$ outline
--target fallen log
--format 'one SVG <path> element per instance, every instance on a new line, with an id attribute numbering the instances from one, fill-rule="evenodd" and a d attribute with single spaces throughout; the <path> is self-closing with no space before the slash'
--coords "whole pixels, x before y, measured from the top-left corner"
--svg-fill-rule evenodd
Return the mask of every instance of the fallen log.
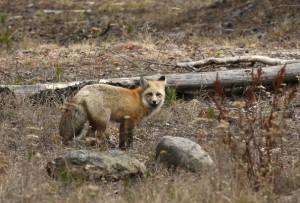
<path id="1" fill-rule="evenodd" d="M 251 69 L 244 69 L 226 70 L 210 72 L 184 73 L 186 74 L 171 74 L 166 76 L 168 81 L 168 86 L 174 87 L 179 91 L 183 91 L 198 90 L 201 88 L 213 88 L 217 75 L 223 87 L 227 88 L 232 87 L 245 86 L 251 84 L 252 80 L 252 73 L 256 74 L 258 68 Z M 267 85 L 272 84 L 272 82 L 276 77 L 279 71 L 285 66 L 285 82 L 295 82 L 300 74 L 300 63 L 296 63 L 292 64 L 288 64 L 279 66 L 274 66 L 262 68 L 262 84 Z"/>
<path id="2" fill-rule="evenodd" d="M 244 69 L 226 70 L 210 72 L 184 73 L 182 74 L 169 74 L 165 75 L 167 79 L 167 86 L 175 88 L 179 92 L 193 91 L 205 88 L 212 88 L 216 79 L 217 75 L 223 86 L 224 87 L 232 87 L 245 86 L 251 84 L 252 78 L 251 73 L 257 74 L 257 67 L 252 69 Z M 20 85 L 0 85 L 0 93 L 6 92 L 10 92 L 18 96 L 24 96 L 28 95 L 32 98 L 45 100 L 57 96 L 61 98 L 60 100 L 64 100 L 68 96 L 72 95 L 85 85 L 98 83 L 107 84 L 132 88 L 139 85 L 139 77 L 133 77 L 129 78 L 118 78 L 94 80 L 70 82 L 68 83 L 63 83 L 43 84 L 19 86 Z M 271 84 L 274 79 L 283 66 L 274 66 L 262 68 L 262 81 L 263 85 Z M 294 63 L 285 65 L 285 82 L 295 82 L 300 74 L 300 63 Z M 160 75 L 153 75 L 151 76 L 147 76 L 148 79 L 157 79 Z"/>

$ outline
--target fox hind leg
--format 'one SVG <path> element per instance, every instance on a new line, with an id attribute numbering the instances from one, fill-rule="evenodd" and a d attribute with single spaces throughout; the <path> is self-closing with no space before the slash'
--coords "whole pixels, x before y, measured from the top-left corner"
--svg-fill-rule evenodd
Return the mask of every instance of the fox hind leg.
<path id="1" fill-rule="evenodd" d="M 120 124 L 119 140 L 119 148 L 123 150 L 127 149 L 126 148 L 125 146 L 126 142 L 126 137 L 127 139 L 125 132 L 124 134 L 125 130 L 125 123 L 123 120 Z"/>
<path id="2" fill-rule="evenodd" d="M 132 147 L 133 141 L 133 131 L 135 126 L 135 122 L 133 120 L 130 116 L 125 116 L 120 125 L 119 142 L 119 148 L 122 148 L 120 149 L 124 150 L 127 148 L 128 148 Z"/>
<path id="3" fill-rule="evenodd" d="M 110 110 L 106 109 L 98 112 L 93 112 L 93 114 L 91 114 L 96 116 L 89 116 L 89 122 L 91 126 L 91 131 L 93 132 L 97 132 L 96 135 L 96 142 L 103 146 L 105 148 L 107 145 L 107 141 L 105 136 L 104 135 L 106 129 L 108 125 L 110 118 Z"/>
<path id="4" fill-rule="evenodd" d="M 109 122 L 111 113 L 110 109 L 101 107 L 102 106 L 97 105 L 99 101 L 92 99 L 88 99 L 83 102 L 83 105 L 87 113 L 88 117 L 89 124 L 91 127 L 91 131 L 93 132 L 97 131 L 96 136 L 96 142 L 97 144 L 99 139 L 100 143 L 101 144 L 106 144 L 104 138 L 104 133 Z"/>

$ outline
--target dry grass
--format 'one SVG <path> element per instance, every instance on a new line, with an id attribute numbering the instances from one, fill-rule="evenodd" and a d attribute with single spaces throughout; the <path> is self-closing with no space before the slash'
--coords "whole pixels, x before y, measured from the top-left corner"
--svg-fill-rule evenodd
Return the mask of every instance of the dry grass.
<path id="1" fill-rule="evenodd" d="M 294 136 L 299 130 L 295 121 L 290 121 L 290 126 L 295 126 L 295 129 L 290 129 L 284 136 L 285 141 L 274 156 L 275 163 L 273 173 L 274 181 L 262 186 L 258 192 L 254 190 L 254 183 L 247 178 L 247 174 L 238 167 L 239 162 L 235 161 L 232 151 L 222 142 L 223 138 L 218 129 L 219 125 L 215 118 L 207 113 L 209 108 L 213 107 L 217 113 L 213 103 L 200 98 L 189 101 L 179 100 L 170 104 L 165 105 L 160 115 L 138 126 L 136 133 L 137 138 L 134 143 L 134 147 L 129 153 L 145 163 L 149 170 L 149 175 L 143 179 L 112 182 L 72 182 L 67 184 L 51 179 L 47 174 L 45 168 L 47 161 L 64 152 L 71 149 L 93 149 L 95 147 L 77 143 L 68 146 L 58 143 L 53 137 L 57 132 L 60 115 L 59 105 L 44 105 L 34 106 L 27 100 L 18 100 L 14 98 L 5 98 L 0 109 L 1 120 L 0 168 L 1 177 L 0 186 L 1 202 L 103 202 L 234 202 L 275 202 L 278 195 L 286 195 L 300 187 L 299 169 L 299 137 Z M 201 144 L 213 158 L 216 164 L 213 170 L 208 170 L 199 175 L 179 170 L 175 172 L 168 171 L 154 160 L 154 146 L 162 135 L 184 136 Z M 261 104 L 265 110 L 269 108 L 268 101 Z M 234 126 L 231 127 L 232 133 L 237 133 Z M 110 131 L 114 132 L 115 126 L 111 125 Z M 206 129 L 207 133 L 201 134 L 202 129 Z M 294 112 L 299 116 L 299 109 Z M 199 121 L 199 113 L 203 121 Z"/>
<path id="2" fill-rule="evenodd" d="M 245 149 L 243 138 L 247 129 L 238 127 L 237 120 L 238 106 L 233 105 L 233 101 L 243 102 L 246 97 L 231 93 L 224 98 L 224 105 L 221 109 L 213 102 L 214 96 L 210 91 L 200 90 L 190 99 L 178 98 L 171 102 L 167 102 L 160 114 L 138 126 L 135 133 L 134 148 L 128 152 L 146 164 L 149 170 L 148 176 L 143 179 L 112 182 L 98 182 L 94 181 L 65 183 L 49 178 L 44 167 L 48 161 L 70 149 L 96 149 L 92 146 L 76 142 L 67 146 L 60 143 L 55 137 L 58 132 L 58 123 L 61 115 L 58 102 L 34 105 L 26 99 L 0 95 L 0 202 L 221 202 L 287 202 L 291 199 L 297 201 L 297 196 L 288 197 L 298 192 L 300 187 L 299 133 L 300 95 L 296 93 L 296 97 L 287 107 L 279 106 L 276 110 L 276 117 L 273 124 L 280 127 L 281 145 L 273 150 L 271 167 L 270 180 L 255 190 L 255 182 L 247 175 L 245 161 L 237 154 Z M 264 12 L 255 13 L 250 8 L 239 20 L 233 19 L 235 29 L 233 33 L 225 33 L 220 26 L 224 19 L 244 5 L 244 1 L 227 1 L 229 4 L 215 4 L 214 8 L 200 9 L 205 5 L 199 5 L 199 1 L 135 1 L 115 1 L 99 1 L 92 5 L 77 1 L 57 1 L 50 3 L 43 1 L 36 5 L 38 10 L 29 8 L 22 2 L 12 8 L 2 2 L 0 12 L 11 12 L 8 23 L 20 25 L 14 38 L 11 50 L 1 50 L 0 59 L 0 84 L 25 84 L 92 79 L 187 72 L 187 70 L 165 66 L 157 63 L 170 63 L 195 60 L 207 57 L 222 57 L 234 55 L 257 54 L 286 58 L 299 58 L 299 42 L 292 39 L 298 34 L 298 7 L 291 6 L 293 1 L 253 1 L 249 3 L 262 3 L 261 7 L 274 6 L 265 12 L 272 17 L 274 24 L 268 24 Z M 200 144 L 212 157 L 215 163 L 215 167 L 200 174 L 195 174 L 179 170 L 174 172 L 168 171 L 154 160 L 156 143 L 163 135 L 180 136 L 188 138 Z M 272 109 L 272 99 L 260 93 L 260 99 L 252 105 L 257 116 L 260 112 L 267 113 Z M 103 29 L 110 20 L 113 27 L 106 36 L 100 37 L 95 34 L 88 37 L 80 31 L 85 30 L 90 35 L 89 30 L 93 27 Z M 24 8 L 28 8 L 28 12 L 37 17 L 29 26 L 28 21 L 14 20 L 14 16 L 24 12 Z M 253 22 L 263 28 L 262 40 L 254 33 L 250 32 Z M 229 135 L 240 143 L 237 152 L 223 138 Z M 43 9 L 65 9 L 69 12 L 57 15 L 44 13 Z M 226 122 L 218 122 L 218 116 L 222 108 L 229 110 Z M 71 9 L 88 9 L 93 8 L 92 13 L 72 13 Z M 112 124 L 107 132 L 116 137 L 118 130 L 116 125 Z M 256 122 L 253 126 L 257 136 L 262 135 Z M 201 69 L 205 71 L 217 70 L 224 67 L 210 67 Z M 253 18 L 257 13 L 261 16 L 260 20 Z M 247 121 L 249 115 L 244 112 L 243 117 Z M 78 20 L 75 24 L 70 15 Z M 34 32 L 26 31 L 31 26 Z"/>

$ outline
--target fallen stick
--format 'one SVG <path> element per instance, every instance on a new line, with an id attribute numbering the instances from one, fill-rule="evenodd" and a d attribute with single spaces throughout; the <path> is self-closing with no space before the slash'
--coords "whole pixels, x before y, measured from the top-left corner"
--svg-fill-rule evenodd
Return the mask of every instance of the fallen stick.
<path id="1" fill-rule="evenodd" d="M 300 63 L 300 60 L 288 60 L 276 58 L 272 58 L 258 55 L 250 55 L 248 56 L 238 56 L 234 57 L 216 58 L 208 58 L 201 60 L 189 62 L 184 62 L 176 63 L 175 66 L 178 67 L 188 68 L 191 67 L 201 67 L 201 66 L 217 64 L 219 65 L 226 64 L 232 64 L 244 62 L 250 62 L 255 63 L 253 62 L 258 62 L 269 65 L 280 65 L 296 63 Z"/>

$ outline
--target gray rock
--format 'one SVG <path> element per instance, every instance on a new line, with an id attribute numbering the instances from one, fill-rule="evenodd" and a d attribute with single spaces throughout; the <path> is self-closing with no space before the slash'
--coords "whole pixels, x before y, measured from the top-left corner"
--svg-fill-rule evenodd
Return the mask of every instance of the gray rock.
<path id="1" fill-rule="evenodd" d="M 187 169 L 193 172 L 201 172 L 204 167 L 210 167 L 213 165 L 213 161 L 209 155 L 202 149 L 200 145 L 190 140 L 185 138 L 179 137 L 163 136 L 159 142 L 156 148 L 156 158 L 161 162 L 167 165 L 168 168 L 172 168 L 176 169 L 178 167 L 182 168 Z"/>
<path id="2" fill-rule="evenodd" d="M 64 180 L 68 177 L 77 179 L 79 178 L 85 180 L 116 180 L 129 178 L 136 177 L 141 177 L 145 175 L 146 171 L 146 166 L 136 159 L 131 157 L 124 152 L 119 150 L 113 150 L 98 152 L 91 151 L 85 150 L 77 150 L 73 151 L 67 152 L 61 156 L 56 158 L 48 163 L 46 167 L 49 175 L 55 178 Z"/>

